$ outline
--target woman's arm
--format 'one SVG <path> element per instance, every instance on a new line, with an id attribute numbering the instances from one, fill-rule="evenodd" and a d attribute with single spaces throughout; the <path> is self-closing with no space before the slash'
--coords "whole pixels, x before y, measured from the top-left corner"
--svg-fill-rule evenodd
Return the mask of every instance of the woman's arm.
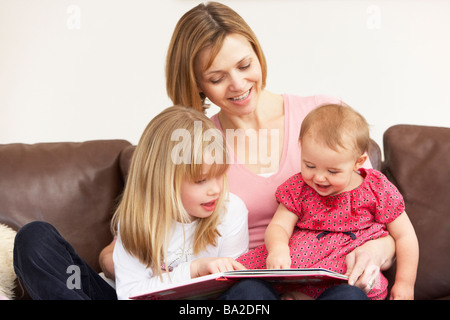
<path id="1" fill-rule="evenodd" d="M 395 241 L 389 234 L 388 236 L 369 241 L 357 248 L 347 255 L 346 259 L 347 269 L 346 275 L 349 276 L 348 284 L 357 286 L 367 292 L 371 290 L 374 282 L 379 273 L 380 270 L 387 270 L 393 263 L 395 255 Z"/>
<path id="2" fill-rule="evenodd" d="M 101 269 L 107 278 L 114 280 L 115 278 L 114 268 L 113 257 L 112 259 L 115 243 L 116 238 L 114 238 L 114 240 L 100 252 L 99 259 L 99 264 Z"/>

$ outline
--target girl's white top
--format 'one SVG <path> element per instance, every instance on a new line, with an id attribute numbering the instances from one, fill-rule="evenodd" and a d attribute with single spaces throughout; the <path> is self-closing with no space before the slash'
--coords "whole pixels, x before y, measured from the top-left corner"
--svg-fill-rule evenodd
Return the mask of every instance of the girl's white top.
<path id="1" fill-rule="evenodd" d="M 167 254 L 167 260 L 168 266 L 164 266 L 170 270 L 170 281 L 166 272 L 163 272 L 163 282 L 159 276 L 154 276 L 152 270 L 144 265 L 136 258 L 127 252 L 124 248 L 119 234 L 117 238 L 113 254 L 116 282 L 116 290 L 118 299 L 128 299 L 132 296 L 145 293 L 171 283 L 182 282 L 190 279 L 190 265 L 193 260 L 206 257 L 230 257 L 235 258 L 248 251 L 249 238 L 248 233 L 248 211 L 243 201 L 235 195 L 230 193 L 228 199 L 225 203 L 226 209 L 221 224 L 217 227 L 221 236 L 218 237 L 216 246 L 209 245 L 204 251 L 199 254 L 194 256 L 192 246 L 197 221 L 187 224 L 175 223 L 173 229 L 173 235 L 171 239 Z"/>

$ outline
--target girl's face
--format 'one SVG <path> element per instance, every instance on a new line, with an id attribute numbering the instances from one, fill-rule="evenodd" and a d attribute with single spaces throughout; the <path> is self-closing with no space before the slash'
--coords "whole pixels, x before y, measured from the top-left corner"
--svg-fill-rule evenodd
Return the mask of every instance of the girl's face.
<path id="1" fill-rule="evenodd" d="M 207 178 L 207 174 L 209 171 L 209 165 L 203 165 L 203 177 L 196 181 L 191 181 L 188 179 L 182 179 L 180 191 L 182 204 L 193 221 L 196 218 L 207 218 L 212 214 L 216 207 L 220 195 L 223 189 L 224 178 L 222 176 Z"/>
<path id="2" fill-rule="evenodd" d="M 301 145 L 302 149 L 301 160 L 301 170 L 302 176 L 305 182 L 318 193 L 322 196 L 336 195 L 345 191 L 349 191 L 359 186 L 361 177 L 355 171 L 361 167 L 367 158 L 364 154 L 356 160 L 354 153 L 349 150 L 341 149 L 337 152 L 322 144 L 315 142 L 313 138 L 308 135 L 302 139 Z"/>
<path id="3" fill-rule="evenodd" d="M 222 111 L 232 115 L 244 115 L 249 114 L 255 110 L 262 87 L 262 73 L 260 63 L 250 43 L 244 36 L 237 34 L 231 34 L 226 37 L 222 46 L 210 67 L 205 69 L 210 59 L 211 50 L 208 48 L 200 52 L 195 62 L 195 73 L 198 85 L 199 91 L 204 93 L 208 97 L 211 102 L 220 107 Z"/>

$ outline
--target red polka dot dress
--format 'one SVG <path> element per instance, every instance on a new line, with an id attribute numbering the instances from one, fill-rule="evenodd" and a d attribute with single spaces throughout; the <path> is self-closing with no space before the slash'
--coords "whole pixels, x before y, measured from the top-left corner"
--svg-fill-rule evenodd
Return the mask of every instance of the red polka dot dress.
<path id="1" fill-rule="evenodd" d="M 335 195 L 323 197 L 305 183 L 300 173 L 291 177 L 276 190 L 276 199 L 299 217 L 298 222 L 289 243 L 291 254 L 291 268 L 323 268 L 344 274 L 346 271 L 345 256 L 359 246 L 370 240 L 376 239 L 387 235 L 386 224 L 391 222 L 405 210 L 403 198 L 397 189 L 381 172 L 371 169 L 360 169 L 360 174 L 364 179 L 361 185 L 355 189 Z M 249 269 L 266 269 L 267 249 L 262 245 L 239 257 L 238 261 Z M 381 272 L 377 282 L 368 295 L 370 299 L 385 299 L 387 294 L 387 281 Z M 310 286 L 303 286 L 298 290 L 316 299 L 326 288 Z"/>

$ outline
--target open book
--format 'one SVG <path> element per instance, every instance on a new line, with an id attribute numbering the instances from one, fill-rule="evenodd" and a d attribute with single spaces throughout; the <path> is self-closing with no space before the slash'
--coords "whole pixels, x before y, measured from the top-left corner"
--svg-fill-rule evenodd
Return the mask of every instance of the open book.
<path id="1" fill-rule="evenodd" d="M 195 278 L 185 282 L 171 284 L 143 294 L 130 297 L 131 299 L 142 300 L 167 300 L 190 299 L 214 299 L 238 281 L 247 278 L 257 278 L 271 283 L 276 291 L 280 293 L 292 290 L 299 285 L 316 285 L 318 286 L 332 282 L 339 283 L 346 282 L 349 278 L 341 274 L 324 269 L 259 269 L 257 270 L 239 270 L 226 272 Z"/>

